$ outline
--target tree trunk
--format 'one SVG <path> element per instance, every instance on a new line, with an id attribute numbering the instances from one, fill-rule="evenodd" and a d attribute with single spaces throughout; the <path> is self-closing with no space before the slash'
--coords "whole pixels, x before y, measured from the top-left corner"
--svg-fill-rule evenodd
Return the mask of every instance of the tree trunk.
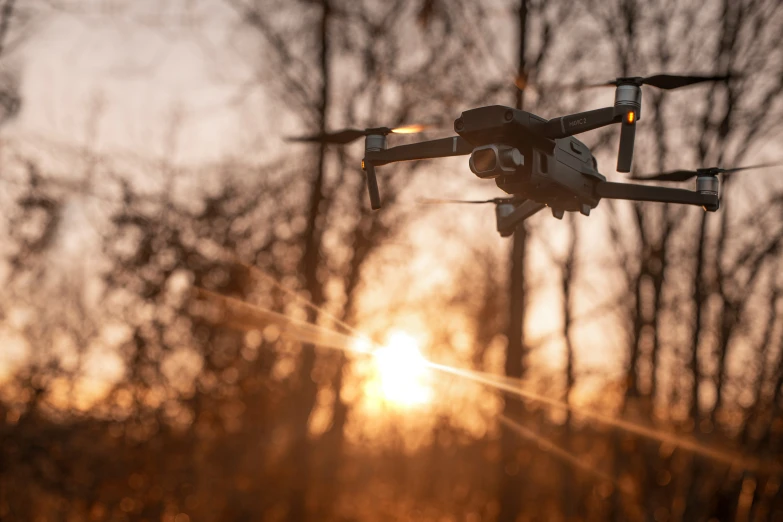
<path id="1" fill-rule="evenodd" d="M 526 230 L 524 224 L 520 224 L 514 232 L 510 276 L 510 296 L 507 335 L 508 340 L 505 365 L 505 375 L 514 378 L 521 378 L 525 370 L 524 327 L 525 300 L 524 289 L 524 264 L 526 244 Z M 514 522 L 520 512 L 523 477 L 517 457 L 517 452 L 520 442 L 514 432 L 508 429 L 503 429 L 501 437 L 500 482 L 500 507 L 499 522 Z M 510 397 L 506 397 L 503 412 L 504 416 L 518 421 L 524 409 L 521 402 Z"/>
<path id="2" fill-rule="evenodd" d="M 575 384 L 574 351 L 574 345 L 571 335 L 571 329 L 573 320 L 572 307 L 572 301 L 574 281 L 574 268 L 576 260 L 577 237 L 578 231 L 575 215 L 570 215 L 570 227 L 571 239 L 566 259 L 563 265 L 562 278 L 563 308 L 563 335 L 565 340 L 566 356 L 566 381 L 564 399 L 566 404 L 570 404 L 571 393 Z M 562 509 L 566 520 L 572 520 L 581 506 L 581 500 L 578 496 L 578 489 L 573 478 L 571 464 L 564 461 L 562 465 Z M 573 446 L 572 414 L 570 408 L 565 414 L 563 449 L 573 454 Z"/>
<path id="3" fill-rule="evenodd" d="M 299 389 L 293 412 L 293 441 L 291 449 L 293 478 L 289 502 L 288 517 L 289 522 L 297 522 L 307 519 L 307 504 L 310 479 L 310 466 L 311 444 L 308 437 L 309 419 L 316 401 L 317 387 L 311 376 L 316 360 L 315 346 L 306 343 L 302 348 L 301 360 L 298 370 Z M 301 266 L 305 287 L 310 294 L 310 299 L 315 306 L 320 307 L 324 302 L 323 288 L 318 279 L 318 269 L 321 257 L 322 233 L 319 217 L 320 212 L 319 208 L 323 198 L 325 171 L 326 146 L 322 143 L 318 150 L 317 170 L 309 200 L 307 226 L 304 239 L 304 250 Z M 325 133 L 330 83 L 328 63 L 329 52 L 328 25 L 331 12 L 329 0 L 322 0 L 322 12 L 319 26 L 320 50 L 320 64 L 322 83 L 318 110 L 319 118 L 319 131 Z M 311 308 L 308 312 L 308 320 L 312 322 L 316 321 L 316 314 Z"/>
<path id="4" fill-rule="evenodd" d="M 507 326 L 507 343 L 505 367 L 505 375 L 514 378 L 522 378 L 525 368 L 524 329 L 525 307 L 525 266 L 527 230 L 524 222 L 519 224 L 514 232 L 511 253 L 509 284 L 509 314 Z M 507 429 L 503 429 L 501 436 L 501 449 L 499 490 L 500 510 L 498 522 L 514 522 L 520 512 L 523 478 L 517 456 L 518 440 L 515 434 Z M 517 75 L 523 79 L 526 75 L 526 56 L 528 7 L 528 0 L 520 0 L 518 11 L 519 42 Z M 523 410 L 520 401 L 506 396 L 504 403 L 503 414 L 507 417 L 518 421 Z M 521 110 L 524 105 L 524 89 L 516 89 L 516 107 Z"/>

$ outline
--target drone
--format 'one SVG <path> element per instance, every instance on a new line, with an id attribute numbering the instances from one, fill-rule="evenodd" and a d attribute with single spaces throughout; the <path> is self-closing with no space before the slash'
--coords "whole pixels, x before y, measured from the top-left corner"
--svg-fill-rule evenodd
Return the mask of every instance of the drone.
<path id="1" fill-rule="evenodd" d="M 562 219 L 566 211 L 589 215 L 602 199 L 612 199 L 694 205 L 714 213 L 720 206 L 718 174 L 727 174 L 743 170 L 773 166 L 768 164 L 726 169 L 716 167 L 693 170 L 679 170 L 646 176 L 632 176 L 633 180 L 680 182 L 696 178 L 695 190 L 690 190 L 632 183 L 609 182 L 598 170 L 597 162 L 587 146 L 572 136 L 614 124 L 620 124 L 620 139 L 616 170 L 625 174 L 631 171 L 637 122 L 641 119 L 642 85 L 670 90 L 706 82 L 729 81 L 729 75 L 705 76 L 660 74 L 646 77 L 623 77 L 604 83 L 579 87 L 615 86 L 614 106 L 563 116 L 547 120 L 529 112 L 499 105 L 491 105 L 464 111 L 454 122 L 455 136 L 387 148 L 388 134 L 417 132 L 424 127 L 349 129 L 294 138 L 290 141 L 343 144 L 365 137 L 365 154 L 361 164 L 365 173 L 372 210 L 382 208 L 376 168 L 390 163 L 469 155 L 469 169 L 481 179 L 494 179 L 497 186 L 513 197 L 465 203 L 495 203 L 498 230 L 502 236 L 510 236 L 518 224 L 546 207 L 550 207 L 555 218 Z"/>

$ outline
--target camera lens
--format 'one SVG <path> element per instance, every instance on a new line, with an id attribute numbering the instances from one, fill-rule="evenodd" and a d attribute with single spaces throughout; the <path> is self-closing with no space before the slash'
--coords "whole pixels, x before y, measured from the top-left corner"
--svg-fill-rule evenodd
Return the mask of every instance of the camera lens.
<path id="1" fill-rule="evenodd" d="M 494 150 L 490 149 L 481 149 L 473 152 L 472 158 L 474 167 L 477 172 L 485 172 L 494 170 L 497 165 L 497 158 Z"/>

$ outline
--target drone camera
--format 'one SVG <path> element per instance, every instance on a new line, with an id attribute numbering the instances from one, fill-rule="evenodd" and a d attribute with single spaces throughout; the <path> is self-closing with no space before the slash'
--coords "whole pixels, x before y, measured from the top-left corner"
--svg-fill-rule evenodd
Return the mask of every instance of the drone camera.
<path id="1" fill-rule="evenodd" d="M 478 147 L 473 150 L 469 161 L 469 165 L 472 172 L 482 179 L 490 179 L 506 173 L 515 172 L 517 168 L 524 165 L 524 157 L 518 149 L 508 146 L 491 144 Z"/>

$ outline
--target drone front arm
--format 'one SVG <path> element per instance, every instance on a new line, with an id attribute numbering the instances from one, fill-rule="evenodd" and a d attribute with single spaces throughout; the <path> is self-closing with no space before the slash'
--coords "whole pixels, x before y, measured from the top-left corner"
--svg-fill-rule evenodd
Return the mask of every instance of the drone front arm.
<path id="1" fill-rule="evenodd" d="M 460 136 L 451 137 L 397 146 L 382 150 L 366 150 L 365 161 L 377 166 L 383 165 L 394 162 L 420 160 L 471 154 L 474 147 Z"/>
<path id="2" fill-rule="evenodd" d="M 624 111 L 618 111 L 616 107 L 603 108 L 569 115 L 551 119 L 542 125 L 541 130 L 546 137 L 552 139 L 560 139 L 599 128 L 622 121 Z"/>
<path id="3" fill-rule="evenodd" d="M 460 136 L 427 141 L 393 147 L 386 149 L 381 147 L 385 146 L 385 135 L 368 135 L 365 145 L 365 156 L 362 162 L 362 168 L 365 172 L 367 177 L 367 183 L 372 209 L 376 210 L 381 207 L 380 195 L 376 176 L 375 167 L 393 162 L 421 160 L 470 154 L 474 147 Z"/>
<path id="4" fill-rule="evenodd" d="M 616 102 L 615 106 L 554 118 L 541 125 L 541 132 L 550 139 L 560 139 L 616 123 L 621 123 L 621 134 L 618 154 L 617 171 L 622 172 L 630 172 L 632 165 L 636 124 L 639 117 L 639 105 L 622 102 Z"/>
<path id="5" fill-rule="evenodd" d="M 701 206 L 710 211 L 716 211 L 719 206 L 719 199 L 716 193 L 702 193 L 688 190 L 654 186 L 607 182 L 601 182 L 596 185 L 595 193 L 599 198 L 682 204 Z"/>

